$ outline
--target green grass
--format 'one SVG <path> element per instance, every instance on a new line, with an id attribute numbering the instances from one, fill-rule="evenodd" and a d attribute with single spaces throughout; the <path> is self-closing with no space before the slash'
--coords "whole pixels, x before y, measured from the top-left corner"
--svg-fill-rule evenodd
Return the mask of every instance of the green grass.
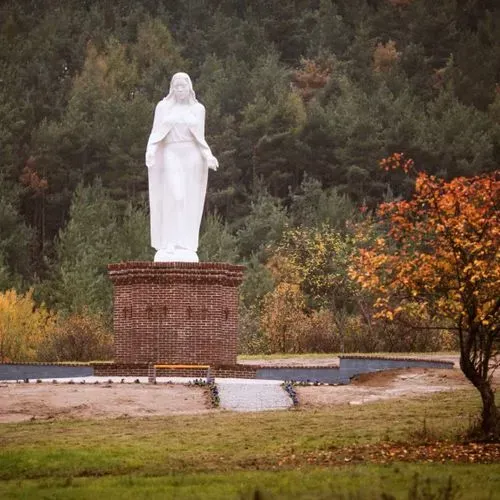
<path id="1" fill-rule="evenodd" d="M 208 414 L 162 418 L 43 422 L 0 425 L 0 498 L 170 498 L 175 490 L 175 498 L 248 498 L 259 488 L 270 498 L 332 498 L 332 491 L 345 493 L 377 487 L 377 493 L 390 492 L 406 499 L 410 480 L 414 473 L 431 478 L 435 487 L 451 475 L 457 484 L 478 484 L 471 491 L 478 494 L 462 498 L 488 498 L 486 484 L 491 484 L 494 471 L 500 477 L 500 468 L 495 465 L 426 464 L 399 464 L 388 466 L 368 464 L 324 468 L 304 466 L 304 470 L 290 470 L 277 464 L 280 456 L 383 441 L 410 441 L 422 431 L 424 419 L 428 430 L 442 437 L 452 438 L 465 429 L 480 407 L 475 391 L 457 391 L 424 398 L 375 403 L 359 406 L 340 406 L 319 411 L 299 410 L 245 414 L 218 412 Z"/>
<path id="2" fill-rule="evenodd" d="M 286 359 L 292 358 L 313 359 L 329 358 L 341 356 L 347 356 L 351 355 L 356 356 L 383 357 L 394 357 L 398 358 L 403 357 L 410 357 L 423 358 L 431 356 L 442 356 L 459 355 L 459 352 L 447 351 L 443 351 L 441 352 L 416 353 L 414 352 L 387 352 L 365 353 L 314 353 L 296 354 L 286 353 L 264 354 L 259 354 L 251 355 L 243 354 L 238 356 L 238 361 L 249 360 L 263 360 Z"/>
<path id="3" fill-rule="evenodd" d="M 238 361 L 245 360 L 264 360 L 296 358 L 312 359 L 325 358 L 336 357 L 340 355 L 340 353 L 310 353 L 302 354 L 280 353 L 276 353 L 274 354 L 242 354 L 238 355 Z"/>
<path id="4" fill-rule="evenodd" d="M 452 491 L 456 491 L 461 499 L 483 500 L 497 498 L 494 493 L 500 490 L 499 468 L 491 465 L 463 465 L 396 464 L 388 466 L 377 466 L 371 465 L 325 468 L 310 468 L 292 471 L 238 471 L 230 474 L 214 473 L 192 473 L 186 474 L 174 473 L 157 477 L 127 475 L 96 478 L 50 478 L 38 481 L 30 480 L 0 482 L 0 496 L 4 499 L 34 498 L 39 499 L 81 499 L 98 498 L 128 500 L 147 498 L 154 499 L 174 498 L 179 499 L 316 499 L 338 499 L 343 498 L 366 499 L 383 498 L 381 494 L 392 495 L 384 498 L 412 498 L 408 493 L 414 489 L 421 494 L 427 489 L 434 494 L 446 489 L 451 476 Z M 429 497 L 415 496 L 413 498 L 447 498 L 443 496 Z"/>

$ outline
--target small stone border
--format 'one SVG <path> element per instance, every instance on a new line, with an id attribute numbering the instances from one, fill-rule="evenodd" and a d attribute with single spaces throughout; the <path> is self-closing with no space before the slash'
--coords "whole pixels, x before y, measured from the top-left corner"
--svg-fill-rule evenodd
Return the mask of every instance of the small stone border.
<path id="1" fill-rule="evenodd" d="M 299 387 L 324 386 L 334 386 L 336 387 L 342 385 L 346 385 L 333 382 L 321 382 L 317 380 L 313 380 L 299 381 L 292 380 L 290 383 L 295 387 Z"/>
<path id="2" fill-rule="evenodd" d="M 220 408 L 220 400 L 219 391 L 217 386 L 213 380 L 194 379 L 196 380 L 188 383 L 187 386 L 192 386 L 207 387 L 209 391 L 211 406 L 214 408 Z"/>
<path id="3" fill-rule="evenodd" d="M 131 381 L 124 378 L 122 378 L 118 381 L 110 378 L 106 380 L 100 380 L 88 381 L 83 377 L 75 377 L 73 378 L 65 377 L 63 378 L 46 378 L 48 379 L 32 378 L 16 379 L 1 381 L 4 384 L 30 384 L 34 383 L 38 384 L 81 385 L 117 384 L 148 384 L 150 383 L 146 380 L 141 381 L 138 377 Z M 166 382 L 162 382 L 162 384 L 171 384 L 174 382 L 168 381 Z M 134 377 L 126 377 L 130 379 Z"/>
<path id="4" fill-rule="evenodd" d="M 295 383 L 292 381 L 285 381 L 281 386 L 287 393 L 291 399 L 294 407 L 297 407 L 299 404 L 297 393 L 295 389 Z"/>

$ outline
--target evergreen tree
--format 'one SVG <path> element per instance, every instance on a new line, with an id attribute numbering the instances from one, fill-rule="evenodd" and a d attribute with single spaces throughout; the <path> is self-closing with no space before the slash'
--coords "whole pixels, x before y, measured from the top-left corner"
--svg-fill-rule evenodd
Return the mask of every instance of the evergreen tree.
<path id="1" fill-rule="evenodd" d="M 199 245 L 198 254 L 200 261 L 237 263 L 238 259 L 238 252 L 236 239 L 229 229 L 227 223 L 223 222 L 222 218 L 216 214 L 207 214 L 202 223 Z"/>
<path id="2" fill-rule="evenodd" d="M 421 156 L 417 153 L 412 156 L 428 170 L 448 179 L 461 175 L 470 176 L 494 169 L 496 163 L 494 153 L 497 143 L 495 138 L 493 125 L 487 114 L 459 102 L 450 89 L 442 91 L 436 99 L 428 103 L 426 107 L 426 119 L 421 122 L 417 134 L 416 141 L 421 150 Z"/>
<path id="3" fill-rule="evenodd" d="M 90 313 L 104 313 L 110 317 L 112 306 L 112 296 L 111 283 L 107 275 L 107 267 L 109 263 L 125 260 L 151 260 L 152 253 L 149 247 L 149 226 L 147 214 L 142 208 L 135 208 L 128 206 L 124 214 L 120 216 L 118 208 L 99 180 L 92 185 L 85 187 L 81 183 L 77 188 L 73 197 L 68 223 L 60 233 L 57 244 L 57 263 L 51 285 L 42 290 L 42 294 L 47 294 L 50 302 L 57 305 L 58 309 L 72 313 L 80 313 L 87 309 Z"/>
<path id="4" fill-rule="evenodd" d="M 22 279 L 28 280 L 30 277 L 31 257 L 30 253 L 32 249 L 33 237 L 33 232 L 27 227 L 22 218 L 17 206 L 16 191 L 11 184 L 6 181 L 5 177 L 0 175 L 0 290 L 19 287 Z"/>
<path id="5" fill-rule="evenodd" d="M 242 226 L 237 233 L 237 238 L 239 245 L 239 253 L 245 259 L 249 259 L 253 256 L 257 256 L 259 259 L 264 260 L 267 247 L 280 239 L 282 234 L 288 223 L 288 217 L 284 208 L 279 200 L 269 195 L 265 190 L 260 190 L 251 205 L 251 212 L 243 219 Z"/>
<path id="6" fill-rule="evenodd" d="M 324 189 L 319 181 L 310 177 L 306 177 L 301 185 L 300 191 L 292 195 L 292 201 L 290 207 L 290 216 L 294 226 L 311 227 L 319 227 L 326 224 L 333 229 L 340 231 L 344 231 L 358 218 L 360 213 L 347 195 L 339 193 L 337 188 Z"/>

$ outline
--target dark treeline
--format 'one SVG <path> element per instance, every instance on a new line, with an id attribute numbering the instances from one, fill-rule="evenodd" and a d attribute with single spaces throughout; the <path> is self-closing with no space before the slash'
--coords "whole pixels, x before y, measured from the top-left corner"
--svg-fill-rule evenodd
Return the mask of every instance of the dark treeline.
<path id="1" fill-rule="evenodd" d="M 493 170 L 500 159 L 500 4 L 495 0 L 156 0 L 102 2 L 94 0 L 3 0 L 0 15 L 0 288 L 36 286 L 37 296 L 57 308 L 72 310 L 106 302 L 105 266 L 111 259 L 149 258 L 147 216 L 147 176 L 144 153 L 155 103 L 166 94 L 171 76 L 178 70 L 190 73 L 199 99 L 207 108 L 207 138 L 222 167 L 210 176 L 201 257 L 248 262 L 251 269 L 264 261 L 262 253 L 286 225 L 309 225 L 326 221 L 340 228 L 357 207 L 373 208 L 382 200 L 410 194 L 412 186 L 400 173 L 380 170 L 379 160 L 397 151 L 412 157 L 418 167 L 448 178 Z M 263 285 L 255 270 L 255 283 Z"/>

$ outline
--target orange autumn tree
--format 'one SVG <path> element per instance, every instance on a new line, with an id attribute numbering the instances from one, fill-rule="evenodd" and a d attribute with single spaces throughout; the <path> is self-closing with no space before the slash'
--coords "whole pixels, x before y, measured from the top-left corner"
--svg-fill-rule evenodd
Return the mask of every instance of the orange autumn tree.
<path id="1" fill-rule="evenodd" d="M 388 231 L 381 234 L 370 247 L 361 250 L 350 273 L 363 287 L 374 294 L 379 315 L 390 320 L 404 319 L 419 328 L 419 319 L 432 320 L 435 329 L 447 329 L 458 337 L 460 349 L 460 366 L 464 374 L 480 393 L 483 404 L 481 426 L 485 436 L 499 437 L 499 415 L 492 386 L 492 375 L 499 362 L 500 290 L 500 184 L 498 172 L 470 178 L 460 177 L 447 181 L 422 172 L 417 174 L 414 196 L 408 201 L 398 201 L 382 204 L 377 211 L 382 223 L 388 224 Z M 407 173 L 413 169 L 413 162 L 399 153 L 381 161 L 385 170 L 401 168 Z"/>

